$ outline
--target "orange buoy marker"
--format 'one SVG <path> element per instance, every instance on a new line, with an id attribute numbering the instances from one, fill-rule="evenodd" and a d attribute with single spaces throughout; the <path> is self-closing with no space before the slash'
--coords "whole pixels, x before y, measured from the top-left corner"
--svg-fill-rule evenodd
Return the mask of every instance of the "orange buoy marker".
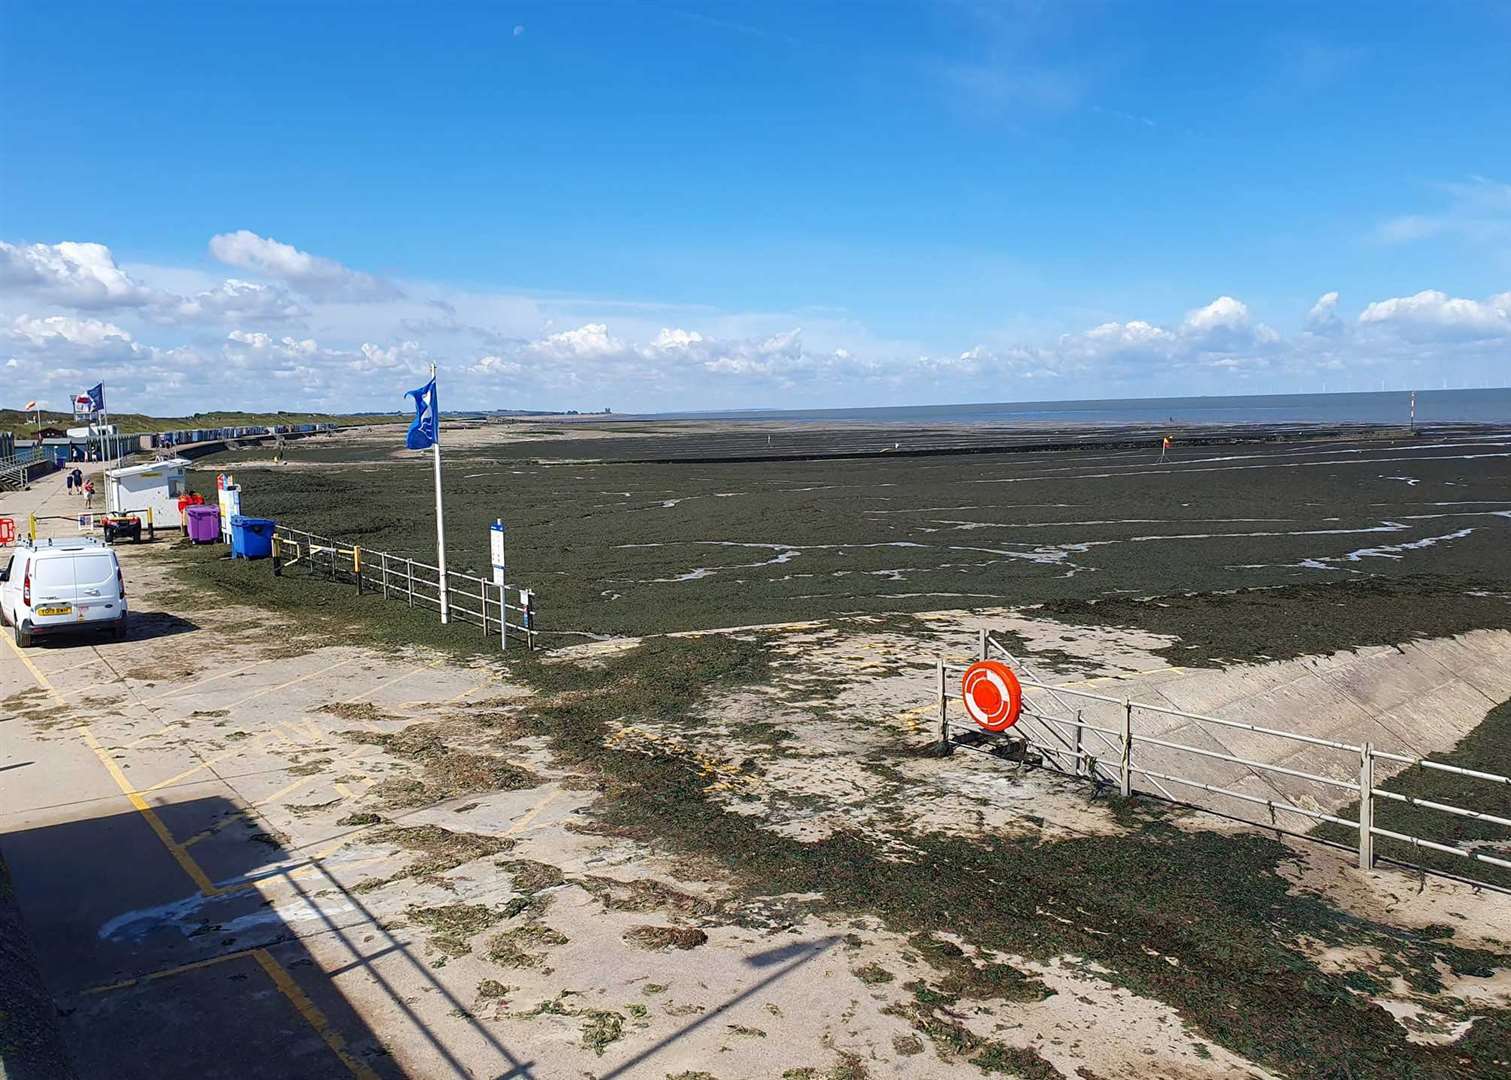
<path id="1" fill-rule="evenodd" d="M 980 727 L 990 732 L 1001 732 L 1017 723 L 1022 705 L 1022 691 L 1019 681 L 1011 669 L 999 661 L 983 660 L 970 665 L 962 679 L 963 699 L 967 712 Z"/>

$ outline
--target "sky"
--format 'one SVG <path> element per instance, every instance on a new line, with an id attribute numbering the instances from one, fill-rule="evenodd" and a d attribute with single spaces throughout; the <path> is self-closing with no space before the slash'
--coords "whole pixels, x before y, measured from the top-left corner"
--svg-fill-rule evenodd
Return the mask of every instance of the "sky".
<path id="1" fill-rule="evenodd" d="M 40 398 L 54 408 L 103 379 L 115 408 L 169 414 L 221 408 L 398 409 L 435 362 L 445 407 L 670 411 L 1511 385 L 1511 3 L 928 3 L 640 2 L 43 4 L 0 0 L 0 407 Z"/>

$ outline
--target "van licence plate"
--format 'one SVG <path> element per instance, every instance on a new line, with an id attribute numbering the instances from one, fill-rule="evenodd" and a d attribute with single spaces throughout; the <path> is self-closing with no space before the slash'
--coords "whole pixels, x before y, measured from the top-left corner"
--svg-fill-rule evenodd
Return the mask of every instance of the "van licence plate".
<path id="1" fill-rule="evenodd" d="M 36 609 L 37 616 L 51 616 L 66 615 L 70 613 L 72 609 L 70 605 L 59 605 L 61 606 L 40 607 Z"/>

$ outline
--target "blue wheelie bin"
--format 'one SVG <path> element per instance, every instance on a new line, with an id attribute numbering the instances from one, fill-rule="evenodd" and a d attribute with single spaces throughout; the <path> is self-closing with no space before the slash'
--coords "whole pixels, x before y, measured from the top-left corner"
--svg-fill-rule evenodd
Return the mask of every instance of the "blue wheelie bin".
<path id="1" fill-rule="evenodd" d="M 272 553 L 272 540 L 276 524 L 275 520 L 241 515 L 233 515 L 231 519 L 232 558 L 258 559 L 270 557 Z"/>

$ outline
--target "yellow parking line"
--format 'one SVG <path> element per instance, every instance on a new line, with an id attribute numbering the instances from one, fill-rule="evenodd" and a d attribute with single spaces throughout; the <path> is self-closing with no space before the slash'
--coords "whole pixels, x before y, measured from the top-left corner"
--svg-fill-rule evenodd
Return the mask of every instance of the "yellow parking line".
<path id="1" fill-rule="evenodd" d="M 474 692 L 488 688 L 499 683 L 501 680 L 493 679 L 489 679 L 465 690 L 451 698 L 441 703 L 448 706 L 456 703 Z"/>
<path id="2" fill-rule="evenodd" d="M 115 679 L 86 684 L 81 687 L 69 688 L 65 691 L 60 690 L 59 692 L 75 698 L 81 697 L 91 692 L 111 687 L 125 688 L 123 680 L 117 678 Z"/>
<path id="3" fill-rule="evenodd" d="M 266 740 L 271 736 L 281 737 L 295 747 L 300 747 L 299 741 L 291 738 L 279 725 L 255 735 L 244 742 L 238 742 L 234 747 L 214 756 L 203 759 L 196 764 L 177 774 L 141 790 L 148 793 L 172 786 L 203 770 L 208 769 L 226 759 L 240 755 L 253 746 Z"/>
<path id="4" fill-rule="evenodd" d="M 255 667 L 270 663 L 270 660 L 260 660 L 198 681 L 148 698 L 141 699 L 141 704 L 148 704 L 207 684 L 211 682 L 247 671 Z"/>
<path id="5" fill-rule="evenodd" d="M 537 816 L 553 801 L 559 796 L 559 789 L 554 789 L 549 792 L 522 817 L 508 828 L 503 835 L 507 836 L 525 832 Z"/>
<path id="6" fill-rule="evenodd" d="M 340 704 L 355 704 L 375 693 L 380 689 L 427 670 L 440 666 L 444 661 L 436 660 L 386 680 L 380 681 L 359 695 L 344 700 Z"/>
<path id="7" fill-rule="evenodd" d="M 329 1023 L 323 1014 L 286 971 L 265 949 L 258 948 L 252 954 L 277 987 L 294 1006 L 311 1028 L 315 1030 L 351 1073 L 360 1080 L 378 1080 L 376 1073 L 366 1065 L 358 1061 L 348 1052 L 344 1038 Z"/>
<path id="8" fill-rule="evenodd" d="M 256 816 L 256 809 L 263 807 L 288 794 L 311 781 L 314 777 L 304 776 L 296 779 L 291 783 L 250 805 L 226 816 L 216 824 L 183 840 L 182 844 L 186 848 L 211 837 L 234 821 Z"/>
<path id="9" fill-rule="evenodd" d="M 179 965 L 140 976 L 87 988 L 81 991 L 81 995 L 92 995 L 106 993 L 153 981 L 193 970 L 201 969 L 228 961 L 250 957 L 253 950 L 247 949 L 228 953 Z"/>
<path id="10" fill-rule="evenodd" d="M 348 665 L 357 661 L 360 657 L 352 657 L 321 669 L 306 674 L 277 685 L 259 690 L 221 707 L 229 709 L 237 707 L 258 697 L 284 689 L 323 675 L 340 667 Z"/>
<path id="11" fill-rule="evenodd" d="M 123 744 L 124 749 L 133 749 L 150 740 L 165 734 L 177 728 L 181 728 L 187 725 L 187 720 L 175 720 L 153 731 L 139 737 L 130 742 Z"/>
<path id="12" fill-rule="evenodd" d="M 120 767 L 100 743 L 87 723 L 76 725 L 86 744 L 95 754 L 133 806 L 138 811 L 183 870 L 208 897 L 217 893 L 216 887 L 183 847 L 177 842 L 150 805 L 136 792 Z M 4 638 L 7 645 L 32 675 L 37 684 L 52 697 L 59 706 L 66 708 L 67 704 L 48 678 L 10 638 Z"/>
<path id="13" fill-rule="evenodd" d="M 97 739 L 87 723 L 77 725 L 86 743 L 105 767 L 122 792 L 140 814 L 181 868 L 205 896 L 215 896 L 225 891 L 216 886 L 184 847 L 173 836 L 152 808 L 132 786 L 124 773 Z M 360 1080 L 378 1080 L 376 1074 L 347 1051 L 344 1038 L 332 1028 L 326 1018 L 288 974 L 265 949 L 257 949 L 252 954 L 280 991 L 333 1052 L 352 1075 Z M 8 638 L 4 638 L 6 644 L 29 671 L 37 683 L 61 707 L 67 708 L 66 701 L 43 672 Z"/>
<path id="14" fill-rule="evenodd" d="M 123 772 L 99 742 L 87 724 L 80 724 L 79 728 L 87 745 L 91 748 L 136 810 L 142 815 L 175 860 L 206 897 L 217 895 L 221 890 L 215 885 L 165 826 L 154 810 L 132 786 Z"/>

